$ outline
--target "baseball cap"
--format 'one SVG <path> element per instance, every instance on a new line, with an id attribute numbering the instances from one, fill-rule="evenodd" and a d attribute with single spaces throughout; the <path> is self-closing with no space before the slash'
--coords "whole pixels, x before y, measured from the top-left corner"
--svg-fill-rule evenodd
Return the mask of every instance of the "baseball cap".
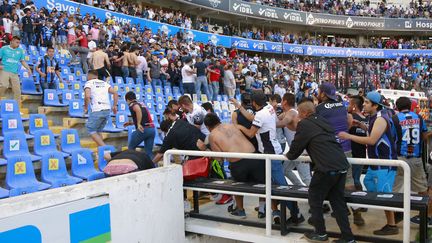
<path id="1" fill-rule="evenodd" d="M 337 100 L 336 93 L 336 87 L 331 83 L 327 82 L 323 82 L 319 88 L 321 92 L 323 92 L 328 98 L 333 100 Z"/>
<path id="2" fill-rule="evenodd" d="M 386 105 L 382 104 L 382 99 L 383 101 L 381 94 L 375 91 L 373 91 L 368 93 L 367 94 L 366 99 L 370 100 L 372 103 L 377 104 L 384 107 Z"/>

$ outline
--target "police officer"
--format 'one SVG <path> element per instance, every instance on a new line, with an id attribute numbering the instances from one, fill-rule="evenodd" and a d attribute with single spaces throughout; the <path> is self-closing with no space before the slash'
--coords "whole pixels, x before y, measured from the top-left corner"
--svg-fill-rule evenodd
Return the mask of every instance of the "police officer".
<path id="1" fill-rule="evenodd" d="M 427 127 L 421 116 L 411 111 L 411 100 L 407 97 L 400 97 L 396 102 L 396 106 L 399 113 L 393 116 L 392 118 L 395 130 L 397 145 L 398 158 L 407 162 L 411 169 L 411 190 L 422 195 L 427 195 L 428 191 L 428 188 L 426 176 L 422 161 L 422 153 L 423 151 L 422 142 L 427 136 Z M 395 192 L 399 192 L 402 188 L 403 184 L 403 170 L 398 167 L 394 188 L 393 188 Z M 420 222 L 420 216 L 416 216 L 411 219 L 412 223 L 419 224 Z M 402 219 L 402 213 L 396 213 L 396 222 Z M 431 222 L 430 217 L 432 212 L 428 212 L 429 222 Z M 431 206 L 429 203 L 429 209 Z"/>
<path id="2" fill-rule="evenodd" d="M 313 103 L 307 100 L 300 103 L 298 107 L 299 116 L 300 120 L 297 126 L 295 137 L 291 144 L 290 149 L 286 156 L 291 160 L 295 160 L 302 154 L 304 149 L 306 149 L 314 165 L 314 172 L 309 187 L 308 201 L 310 206 L 312 217 L 311 222 L 315 228 L 314 232 L 305 233 L 305 238 L 314 242 L 327 242 L 328 240 L 323 214 L 323 203 L 324 199 L 328 199 L 334 211 L 337 223 L 341 231 L 341 239 L 334 241 L 339 243 L 346 242 L 352 243 L 355 242 L 348 220 L 348 209 L 344 197 L 345 183 L 349 164 L 342 148 L 336 139 L 334 130 L 327 120 L 315 113 L 315 108 Z"/>

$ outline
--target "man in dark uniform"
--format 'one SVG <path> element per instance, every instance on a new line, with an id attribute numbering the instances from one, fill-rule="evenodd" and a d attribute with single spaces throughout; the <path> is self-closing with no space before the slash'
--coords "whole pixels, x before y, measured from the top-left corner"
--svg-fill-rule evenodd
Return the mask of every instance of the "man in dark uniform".
<path id="1" fill-rule="evenodd" d="M 334 211 L 337 223 L 341 231 L 342 239 L 334 241 L 340 243 L 345 242 L 354 243 L 355 241 L 348 220 L 348 209 L 344 197 L 345 183 L 349 164 L 340 143 L 336 139 L 334 130 L 327 120 L 315 113 L 315 109 L 314 104 L 310 101 L 305 101 L 299 104 L 298 109 L 300 121 L 298 123 L 295 136 L 289 151 L 286 155 L 288 159 L 295 160 L 302 154 L 304 149 L 309 153 L 314 167 L 314 173 L 309 188 L 309 196 L 308 201 L 310 206 L 312 217 L 312 223 L 315 228 L 315 232 L 309 232 L 304 235 L 307 240 L 315 242 L 328 242 L 328 237 L 326 231 L 323 215 L 323 202 L 327 197 Z"/>

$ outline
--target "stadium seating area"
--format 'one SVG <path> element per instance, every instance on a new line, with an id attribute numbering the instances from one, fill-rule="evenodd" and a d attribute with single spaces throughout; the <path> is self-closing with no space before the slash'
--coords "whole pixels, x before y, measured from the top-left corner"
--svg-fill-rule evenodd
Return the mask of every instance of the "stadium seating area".
<path id="1" fill-rule="evenodd" d="M 84 112 L 84 85 L 87 80 L 81 68 L 69 65 L 70 58 L 69 54 L 56 52 L 56 57 L 61 65 L 61 74 L 62 80 L 57 80 L 57 90 L 47 89 L 43 94 L 39 86 L 39 76 L 37 72 L 33 72 L 33 77 L 24 69 L 20 69 L 20 75 L 22 90 L 22 107 L 20 111 L 17 101 L 0 97 L 0 117 L 1 123 L 0 140 L 3 144 L 0 157 L 0 173 L 3 173 L 5 189 L 0 187 L 0 198 L 19 195 L 38 191 L 80 183 L 85 180 L 89 181 L 104 178 L 103 169 L 107 163 L 102 156 L 107 152 L 126 149 L 129 135 L 135 130 L 134 126 L 124 127 L 124 123 L 129 120 L 130 112 L 127 104 L 124 100 L 124 95 L 129 91 L 134 91 L 139 99 L 149 108 L 156 127 L 158 128 L 166 105 L 171 99 L 178 99 L 181 95 L 177 87 L 171 88 L 168 84 L 164 87 L 147 85 L 140 79 L 136 83 L 130 78 L 115 77 L 110 81 L 112 86 L 119 93 L 118 114 L 112 114 L 113 121 L 108 121 L 103 133 L 104 140 L 108 145 L 100 148 L 91 140 L 86 132 L 85 125 L 88 116 Z M 218 101 L 214 103 L 215 112 L 219 115 L 224 122 L 230 122 L 231 112 L 233 107 L 229 105 L 227 96 L 218 96 Z M 27 51 L 25 61 L 34 68 L 39 58 L 45 56 L 46 49 L 41 47 L 39 52 L 36 47 L 30 46 L 28 50 L 22 44 L 21 48 Z M 156 129 L 155 145 L 162 145 L 163 137 Z M 193 100 L 200 104 L 208 101 L 205 94 L 198 98 L 194 95 Z"/>

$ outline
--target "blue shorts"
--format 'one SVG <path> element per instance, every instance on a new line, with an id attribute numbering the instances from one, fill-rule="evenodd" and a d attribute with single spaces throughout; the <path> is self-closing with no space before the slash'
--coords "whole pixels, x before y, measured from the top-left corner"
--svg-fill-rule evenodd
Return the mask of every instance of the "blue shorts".
<path id="1" fill-rule="evenodd" d="M 67 42 L 67 36 L 65 35 L 58 35 L 57 38 L 57 43 L 60 44 L 66 44 Z"/>
<path id="2" fill-rule="evenodd" d="M 89 115 L 89 117 L 86 126 L 87 130 L 90 135 L 98 132 L 102 132 L 103 129 L 107 123 L 108 119 L 110 119 L 110 110 L 101 110 L 103 111 L 91 112 Z"/>
<path id="3" fill-rule="evenodd" d="M 368 168 L 367 172 L 363 181 L 367 191 L 371 192 L 390 193 L 393 191 L 393 187 L 395 180 L 396 174 L 396 170 L 383 169 L 375 170 Z"/>

